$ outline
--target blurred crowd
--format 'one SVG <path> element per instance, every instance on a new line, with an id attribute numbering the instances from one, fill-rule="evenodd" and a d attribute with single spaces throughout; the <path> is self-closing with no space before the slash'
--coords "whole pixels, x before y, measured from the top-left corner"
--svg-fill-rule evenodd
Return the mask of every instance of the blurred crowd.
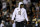
<path id="1" fill-rule="evenodd" d="M 7 27 L 12 27 L 11 18 L 12 18 L 12 14 L 15 8 L 19 6 L 18 5 L 19 2 L 23 2 L 24 3 L 24 7 L 26 10 L 28 16 L 29 22 L 28 26 L 32 25 L 32 27 L 36 27 L 34 26 L 40 27 L 40 0 L 0 0 L 0 25 L 4 20 L 4 25 Z"/>

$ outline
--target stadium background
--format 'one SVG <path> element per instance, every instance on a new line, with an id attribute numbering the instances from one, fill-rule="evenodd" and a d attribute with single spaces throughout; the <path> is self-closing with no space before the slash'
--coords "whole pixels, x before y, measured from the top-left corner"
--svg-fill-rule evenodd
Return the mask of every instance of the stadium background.
<path id="1" fill-rule="evenodd" d="M 0 25 L 3 19 L 5 22 L 5 26 L 7 27 L 11 27 L 12 25 L 11 20 L 12 14 L 14 10 L 18 5 L 19 2 L 23 2 L 23 0 L 0 0 Z M 24 8 L 26 9 L 29 21 L 29 24 L 26 26 L 28 26 L 31 27 L 29 26 L 35 27 L 36 24 L 38 24 L 38 27 L 40 27 L 40 0 L 29 0 L 27 4 L 24 3 Z M 5 9 L 4 7 L 3 9 L 3 4 L 1 3 L 6 3 L 6 5 L 4 4 Z M 5 6 L 6 6 L 6 7 L 5 8 Z M 8 23 L 8 24 L 7 25 L 7 23 Z"/>

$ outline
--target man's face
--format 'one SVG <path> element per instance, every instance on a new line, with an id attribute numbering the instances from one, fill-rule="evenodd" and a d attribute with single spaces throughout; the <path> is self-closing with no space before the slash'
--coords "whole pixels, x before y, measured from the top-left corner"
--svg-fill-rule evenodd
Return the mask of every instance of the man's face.
<path id="1" fill-rule="evenodd" d="M 20 8 L 24 7 L 23 3 L 22 5 L 21 3 Z"/>

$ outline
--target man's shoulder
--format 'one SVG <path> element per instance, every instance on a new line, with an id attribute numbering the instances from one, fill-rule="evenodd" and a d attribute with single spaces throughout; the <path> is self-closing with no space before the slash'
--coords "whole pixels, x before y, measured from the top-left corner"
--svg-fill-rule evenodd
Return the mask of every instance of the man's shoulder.
<path id="1" fill-rule="evenodd" d="M 23 8 L 21 9 L 25 10 L 27 9 Z"/>
<path id="2" fill-rule="evenodd" d="M 15 10 L 18 10 L 18 8 L 15 8 Z"/>

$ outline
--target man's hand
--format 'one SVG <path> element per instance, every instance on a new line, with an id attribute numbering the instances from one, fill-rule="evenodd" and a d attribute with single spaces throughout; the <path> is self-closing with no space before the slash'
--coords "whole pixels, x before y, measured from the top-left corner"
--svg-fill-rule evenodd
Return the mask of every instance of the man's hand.
<path id="1" fill-rule="evenodd" d="M 12 25 L 14 22 L 14 20 L 11 20 Z"/>
<path id="2" fill-rule="evenodd" d="M 29 21 L 27 21 L 27 24 L 29 24 Z"/>

